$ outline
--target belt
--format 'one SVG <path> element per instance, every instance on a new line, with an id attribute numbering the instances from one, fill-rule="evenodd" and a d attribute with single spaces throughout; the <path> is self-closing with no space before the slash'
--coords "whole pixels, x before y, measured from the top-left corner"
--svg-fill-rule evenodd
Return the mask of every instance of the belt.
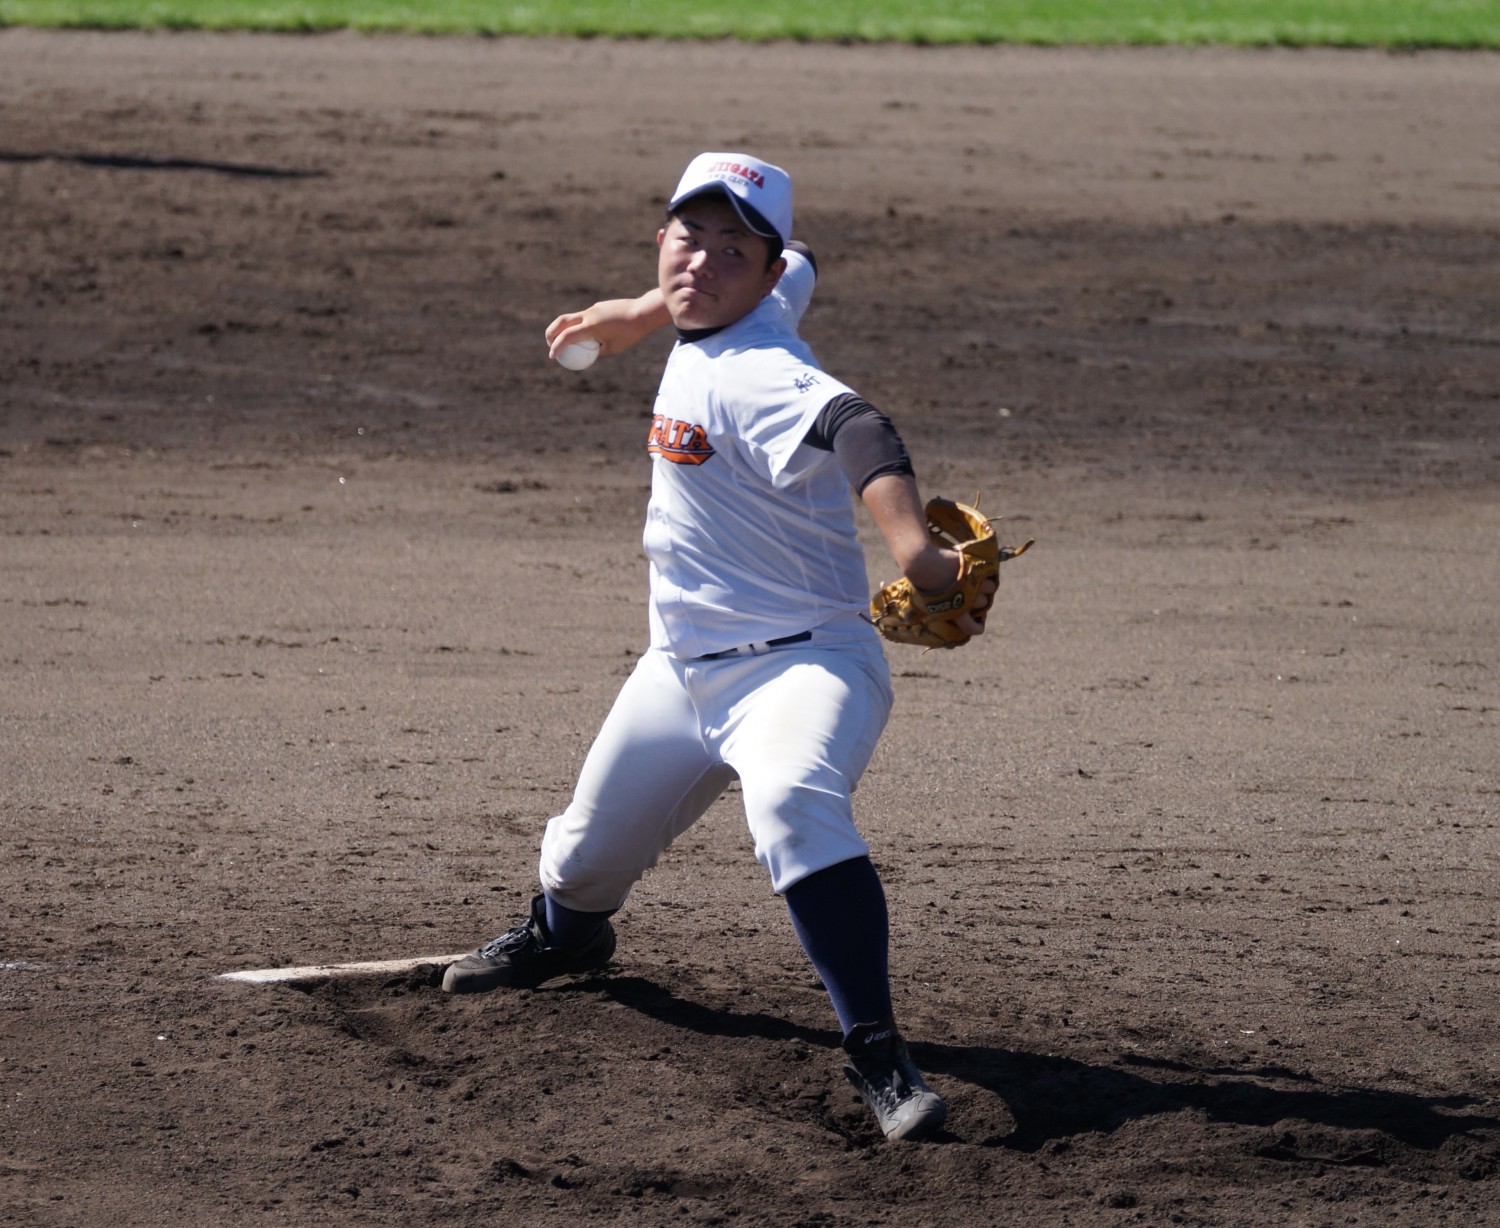
<path id="1" fill-rule="evenodd" d="M 787 636 L 740 646 L 707 654 L 693 659 L 697 661 L 706 661 L 746 655 L 752 655 L 773 648 L 811 641 L 813 633 L 809 630 Z"/>

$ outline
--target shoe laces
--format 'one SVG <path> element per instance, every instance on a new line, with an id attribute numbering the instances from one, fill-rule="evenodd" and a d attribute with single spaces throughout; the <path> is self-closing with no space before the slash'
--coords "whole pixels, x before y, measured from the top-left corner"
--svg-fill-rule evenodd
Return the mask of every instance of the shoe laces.
<path id="1" fill-rule="evenodd" d="M 899 1061 L 894 1061 L 888 1064 L 883 1062 L 862 1072 L 873 1093 L 886 1109 L 894 1109 L 917 1093 L 918 1089 Z"/>
<path id="2" fill-rule="evenodd" d="M 893 1037 L 885 1043 L 872 1046 L 862 1053 L 852 1057 L 852 1064 L 874 1100 L 878 1102 L 882 1111 L 890 1112 L 924 1090 L 926 1086 L 906 1050 L 905 1044 L 898 1038 Z"/>
<path id="3" fill-rule="evenodd" d="M 530 921 L 516 926 L 484 944 L 478 952 L 482 958 L 491 959 L 502 954 L 515 954 L 535 941 Z"/>

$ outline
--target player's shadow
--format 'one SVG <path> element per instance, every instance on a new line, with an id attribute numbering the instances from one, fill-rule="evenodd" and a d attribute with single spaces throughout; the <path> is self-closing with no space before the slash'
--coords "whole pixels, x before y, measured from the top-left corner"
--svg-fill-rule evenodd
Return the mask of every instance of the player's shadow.
<path id="1" fill-rule="evenodd" d="M 54 161 L 107 170 L 198 171 L 236 177 L 283 179 L 325 178 L 327 171 L 290 168 L 260 164 L 177 158 L 166 159 L 143 156 L 69 152 L 37 152 L 25 153 L 0 150 L 0 164 L 16 164 L 46 161 Z"/>
<path id="2" fill-rule="evenodd" d="M 1343 1132 L 1377 1132 L 1407 1146 L 1429 1151 L 1476 1131 L 1500 1131 L 1500 1117 L 1460 1111 L 1481 1102 L 1470 1095 L 1424 1096 L 1398 1091 L 1324 1085 L 1311 1075 L 1276 1066 L 1241 1068 L 1205 1067 L 1126 1055 L 1109 1066 L 992 1046 L 913 1042 L 912 1056 L 923 1071 L 983 1088 L 1004 1102 L 1016 1122 L 1014 1131 L 981 1140 L 984 1144 L 1031 1152 L 1076 1135 L 1112 1132 L 1135 1120 L 1193 1110 L 1214 1121 L 1269 1129 L 1294 1121 Z M 794 1040 L 835 1050 L 840 1038 L 835 1030 L 810 1028 L 766 1014 L 710 1007 L 679 996 L 666 986 L 642 977 L 619 977 L 598 982 L 611 998 L 664 1024 L 710 1036 Z M 1366 1137 L 1345 1141 L 1340 1154 L 1307 1155 L 1289 1134 L 1269 1135 L 1262 1151 L 1273 1158 L 1310 1159 L 1343 1164 L 1382 1164 L 1378 1143 Z"/>

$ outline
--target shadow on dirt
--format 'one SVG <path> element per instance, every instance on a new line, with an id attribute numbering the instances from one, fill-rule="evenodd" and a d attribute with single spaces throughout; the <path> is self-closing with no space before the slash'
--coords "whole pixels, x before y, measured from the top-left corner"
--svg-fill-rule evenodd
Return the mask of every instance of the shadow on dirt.
<path id="1" fill-rule="evenodd" d="M 914 1054 L 927 1068 L 986 1088 L 1007 1102 L 1018 1123 L 1013 1134 L 991 1142 L 1013 1149 L 1031 1152 L 1065 1136 L 1115 1130 L 1129 1122 L 1150 1116 L 1196 1111 L 1212 1122 L 1267 1128 L 1301 1122 L 1362 1136 L 1308 1155 L 1289 1136 L 1267 1141 L 1261 1152 L 1273 1158 L 1316 1159 L 1330 1164 L 1385 1163 L 1381 1150 L 1363 1135 L 1371 1130 L 1408 1147 L 1433 1151 L 1455 1138 L 1500 1127 L 1497 1117 L 1457 1112 L 1479 1102 L 1470 1095 L 1431 1097 L 1400 1091 L 1322 1085 L 1310 1075 L 1278 1067 L 1210 1069 L 1124 1057 L 1108 1067 L 1052 1055 L 1040 1055 L 982 1046 L 914 1045 Z M 1156 1078 L 1140 1071 L 1143 1067 L 1180 1077 Z"/>
<path id="2" fill-rule="evenodd" d="M 1324 1085 L 1311 1075 L 1282 1067 L 1205 1068 L 1132 1056 L 1119 1057 L 1111 1066 L 990 1046 L 912 1043 L 913 1056 L 924 1071 L 981 1087 L 1006 1103 L 1017 1124 L 1013 1132 L 984 1139 L 982 1144 L 1031 1153 L 1076 1135 L 1112 1132 L 1135 1120 L 1187 1111 L 1200 1114 L 1210 1121 L 1266 1129 L 1267 1135 L 1254 1149 L 1264 1158 L 1308 1161 L 1322 1164 L 1381 1166 L 1391 1162 L 1393 1147 L 1433 1151 L 1460 1140 L 1475 1141 L 1476 1132 L 1500 1132 L 1500 1117 L 1460 1111 L 1481 1102 L 1470 1095 L 1426 1096 L 1400 1091 Z M 840 1037 L 831 1029 L 808 1028 L 774 1016 L 709 1007 L 683 998 L 661 984 L 638 976 L 599 982 L 607 996 L 662 1023 L 704 1035 L 789 1040 L 836 1049 Z M 1465 1177 L 1485 1178 L 1500 1170 L 1500 1143 L 1489 1137 L 1463 1164 Z M 1296 1133 L 1299 1122 L 1314 1128 Z"/>
<path id="3" fill-rule="evenodd" d="M 328 173 L 320 170 L 303 170 L 265 165 L 172 158 L 165 159 L 142 156 L 52 152 L 25 153 L 0 151 L 0 164 L 13 164 L 54 161 L 95 168 L 113 170 L 202 171 L 229 176 L 286 179 L 323 178 Z"/>

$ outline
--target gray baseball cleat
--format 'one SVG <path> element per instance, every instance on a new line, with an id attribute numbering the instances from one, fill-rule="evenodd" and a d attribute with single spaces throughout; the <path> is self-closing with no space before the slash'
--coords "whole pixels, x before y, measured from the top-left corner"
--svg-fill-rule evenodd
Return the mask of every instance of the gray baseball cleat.
<path id="1" fill-rule="evenodd" d="M 442 987 L 448 993 L 480 993 L 502 987 L 531 988 L 558 976 L 596 971 L 604 967 L 615 951 L 616 937 L 611 923 L 606 919 L 594 937 L 581 947 L 559 948 L 553 946 L 545 922 L 545 897 L 539 894 L 532 899 L 530 918 L 450 965 L 445 972 Z"/>
<path id="2" fill-rule="evenodd" d="M 927 1086 L 910 1058 L 906 1043 L 899 1033 L 893 1020 L 884 1020 L 877 1023 L 856 1025 L 842 1043 L 851 1060 L 843 1068 L 846 1076 L 873 1111 L 886 1138 L 893 1141 L 922 1137 L 938 1130 L 946 1118 L 946 1103 Z"/>

